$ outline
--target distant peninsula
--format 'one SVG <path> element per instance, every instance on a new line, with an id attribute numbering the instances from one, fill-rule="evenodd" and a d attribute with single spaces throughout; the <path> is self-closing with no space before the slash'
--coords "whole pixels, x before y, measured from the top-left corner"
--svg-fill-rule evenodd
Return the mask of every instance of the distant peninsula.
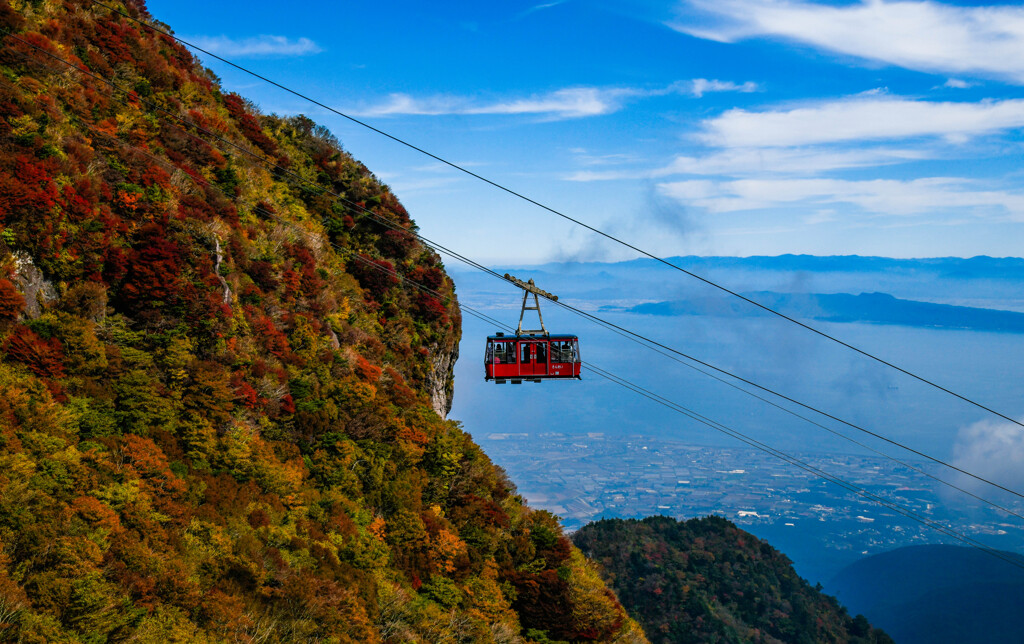
<path id="1" fill-rule="evenodd" d="M 861 293 L 857 295 L 844 293 L 822 294 L 796 294 L 761 291 L 744 294 L 755 301 L 789 316 L 833 322 L 855 322 L 933 328 L 1016 333 L 1024 333 L 1024 313 L 995 309 L 960 306 L 902 299 L 886 293 Z M 643 303 L 619 310 L 640 314 L 664 316 L 689 315 L 735 316 L 768 315 L 739 300 L 722 296 Z M 601 310 L 614 310 L 615 307 L 605 306 Z"/>

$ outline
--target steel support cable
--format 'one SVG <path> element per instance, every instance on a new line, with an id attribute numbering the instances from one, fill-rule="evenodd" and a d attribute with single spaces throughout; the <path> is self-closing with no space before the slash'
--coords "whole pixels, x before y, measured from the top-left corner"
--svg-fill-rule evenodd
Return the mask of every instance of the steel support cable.
<path id="1" fill-rule="evenodd" d="M 969 472 L 957 466 L 932 456 L 856 424 L 852 423 L 834 415 L 726 370 L 692 356 L 659 342 L 569 305 L 562 302 L 556 302 L 556 304 L 592 321 L 634 337 L 656 347 L 660 348 L 735 379 L 739 381 L 842 424 L 933 462 L 945 466 L 969 477 L 1024 499 L 1024 494 Z"/>
<path id="2" fill-rule="evenodd" d="M 89 0 L 94 4 L 135 22 L 155 32 L 175 40 L 188 47 L 201 52 L 226 64 L 376 133 L 515 197 L 584 228 L 596 234 L 746 302 L 758 308 L 902 373 L 910 377 L 1023 428 L 1024 423 L 945 387 L 805 323 L 745 296 L 740 293 L 662 258 L 518 192 L 365 122 L 314 99 L 174 35 L 153 26 L 148 23 L 97 0 Z"/>
<path id="3" fill-rule="evenodd" d="M 779 459 L 822 479 L 839 486 L 877 505 L 884 507 L 971 547 L 975 548 L 1017 567 L 1024 568 L 1024 561 L 1011 557 L 955 529 L 920 514 L 913 509 L 870 492 L 833 474 L 827 472 L 781 450 L 776 449 L 745 434 L 676 403 L 597 366 L 584 360 L 583 365 L 593 372 L 610 381 L 709 427 Z M 369 265 L 392 275 L 427 293 L 439 295 L 436 291 L 367 260 L 360 258 Z M 491 322 L 512 332 L 512 327 L 461 304 L 460 307 L 479 319 Z M 1015 516 L 1019 515 L 1007 509 L 995 506 Z M 979 497 L 974 497 L 984 502 L 995 505 Z"/>
<path id="4" fill-rule="evenodd" d="M 788 401 L 870 435 L 922 457 L 955 470 L 969 477 L 1023 498 L 1022 494 L 871 431 L 837 417 L 677 350 L 562 302 L 555 302 L 560 306 L 620 334 L 627 334 L 654 346 L 643 345 L 663 355 L 654 345 Z M 512 283 L 502 275 L 483 265 L 382 217 L 333 191 L 322 187 L 240 145 L 226 139 L 209 130 L 187 120 L 147 101 L 139 99 L 143 103 L 192 129 L 203 132 L 251 157 L 257 161 L 317 190 L 321 194 L 327 194 L 366 214 L 384 226 L 409 233 L 425 244 L 435 249 L 506 282 Z M 36 46 L 6 31 L 14 39 L 42 53 L 127 95 L 128 90 L 101 76 L 77 66 L 63 58 Z M 1014 512 L 942 480 L 925 473 L 926 475 L 1006 512 L 1016 515 Z M 859 445 L 857 441 L 831 431 L 835 434 Z M 182 128 L 184 134 L 204 140 Z M 686 365 L 710 377 L 714 377 L 690 365 Z M 893 457 L 881 453 L 887 458 L 902 463 Z M 745 392 L 760 400 L 765 400 L 749 392 Z M 127 100 L 115 99 L 125 104 L 130 104 Z M 812 421 L 808 421 L 817 426 L 823 427 Z M 798 418 L 805 418 L 793 413 Z"/>
<path id="5" fill-rule="evenodd" d="M 154 111 L 160 112 L 186 127 L 177 126 L 185 134 L 202 141 L 206 141 L 185 129 L 190 128 L 201 131 L 249 156 L 261 164 L 268 165 L 274 170 L 290 176 L 295 180 L 316 190 L 321 194 L 326 194 L 369 216 L 382 225 L 390 229 L 408 233 L 429 247 L 436 247 L 457 258 L 462 258 L 458 254 L 424 238 L 417 233 L 387 219 L 331 190 L 322 187 L 240 145 L 222 137 L 211 131 L 170 112 L 143 99 L 138 100 Z M 69 61 L 28 42 L 5 30 L 1 30 L 12 38 L 70 67 L 74 70 L 87 75 L 106 84 L 112 88 L 127 95 L 128 90 L 105 78 L 88 70 L 80 68 Z M 86 126 L 91 131 L 133 148 L 148 157 L 162 163 L 164 162 L 138 147 L 127 144 L 119 139 Z M 339 246 L 328 240 L 328 244 L 340 251 L 362 261 L 366 261 L 354 251 Z M 234 200 L 218 186 L 204 180 L 204 186 L 217 190 L 229 200 Z M 265 209 L 257 208 L 280 223 L 286 223 Z M 57 73 L 56 69 L 26 57 L 26 59 Z M 130 106 L 132 102 L 113 96 L 117 101 Z M 483 320 L 501 325 L 497 320 L 484 316 Z M 395 277 L 404 278 L 398 272 L 392 271 Z M 448 297 L 432 291 L 438 297 L 443 298 Z M 462 261 L 470 262 L 466 257 Z M 504 276 L 497 276 L 506 281 Z M 488 271 L 495 275 L 494 271 Z"/>
<path id="6" fill-rule="evenodd" d="M 429 247 L 441 246 L 421 238 L 418 234 L 380 216 L 372 211 L 353 202 L 332 191 L 306 180 L 294 173 L 289 173 L 296 179 L 320 191 L 321 194 L 327 194 L 368 215 L 380 224 L 393 230 L 408 232 Z M 381 270 L 405 282 L 410 283 L 442 302 L 449 297 L 425 286 L 412 281 L 394 269 L 388 269 L 360 256 L 358 252 L 344 247 L 327 240 L 328 245 L 336 250 L 376 269 Z M 142 100 L 153 109 L 189 126 L 209 134 L 224 143 L 230 145 L 252 157 L 259 162 L 266 164 L 270 162 L 250 151 L 199 126 Z M 113 88 L 124 93 L 128 91 L 109 80 L 78 67 L 69 61 L 44 50 L 18 37 L 10 32 L 5 32 L 11 37 L 69 66 L 75 70 L 86 74 L 109 85 Z M 113 136 L 85 125 L 90 132 L 127 147 L 173 170 L 178 170 L 177 166 L 155 156 L 143 149 L 125 142 Z M 233 197 L 229 195 L 219 186 L 199 177 L 188 175 L 191 180 L 203 186 L 220 192 L 225 198 L 234 201 Z M 475 317 L 483 321 L 502 326 L 501 322 L 487 315 L 460 304 L 460 309 L 466 309 Z M 254 210 L 283 225 L 291 225 L 275 214 L 257 205 Z M 38 61 L 25 56 L 25 59 L 59 74 L 58 69 L 44 65 Z M 273 169 L 288 173 L 286 169 L 273 163 Z M 114 99 L 126 105 L 132 105 L 128 100 L 119 99 L 115 95 Z M 196 137 L 183 128 L 178 128 L 188 136 Z M 313 237 L 312 233 L 302 230 L 301 233 Z M 455 255 L 452 251 L 443 250 L 448 254 Z"/>
<path id="7" fill-rule="evenodd" d="M 656 353 L 753 398 L 855 445 L 920 474 L 942 485 L 964 494 L 996 509 L 1024 520 L 1024 515 L 941 478 L 923 469 L 873 447 L 775 402 L 680 359 L 673 355 L 635 338 L 628 334 L 608 325 L 599 318 L 594 318 L 594 323 Z M 909 451 L 914 451 L 900 443 L 883 438 L 882 439 Z M 924 456 L 942 465 L 947 465 L 926 455 Z M 967 475 L 980 481 L 986 481 L 971 474 Z"/>
<path id="8" fill-rule="evenodd" d="M 918 514 L 912 510 L 871 493 L 834 475 L 814 467 L 799 459 L 699 414 L 612 373 L 602 369 L 591 363 L 584 362 L 588 369 L 609 380 L 703 424 L 817 476 L 920 523 L 961 542 L 989 553 L 1013 565 L 1024 567 L 1019 561 L 1005 557 L 1002 553 L 955 530 Z M 391 275 L 408 284 L 438 298 L 447 297 L 437 291 L 409 279 L 393 269 L 389 269 L 358 255 L 355 251 L 343 248 L 329 241 L 329 245 L 376 269 Z M 470 307 L 459 306 L 475 317 L 511 331 L 511 327 Z M 88 128 L 95 133 L 134 149 L 154 160 L 166 165 L 166 162 L 139 148 L 107 134 Z M 263 207 L 257 206 L 256 210 L 285 225 L 290 225 Z M 201 185 L 218 191 L 227 198 L 232 198 L 218 186 L 204 180 Z M 314 236 L 309 231 L 299 230 L 303 234 Z M 191 177 L 198 184 L 197 177 Z"/>
<path id="9" fill-rule="evenodd" d="M 772 447 L 745 434 L 676 403 L 613 373 L 603 369 L 590 362 L 584 361 L 583 365 L 596 374 L 610 381 L 709 427 L 831 483 L 856 494 L 877 505 L 884 507 L 958 541 L 1018 567 L 1024 568 L 1024 561 L 1011 557 L 951 527 L 921 515 L 912 508 L 881 497 L 785 452 Z M 439 292 L 410 279 L 393 269 L 389 269 L 353 253 L 355 258 L 369 266 L 393 276 L 405 283 L 435 297 L 444 297 Z M 492 323 L 511 332 L 512 327 L 470 307 L 460 304 L 460 308 L 466 311 L 478 319 Z M 977 499 L 1015 516 L 1022 518 L 1019 514 L 987 501 L 961 489 Z M 333 247 L 343 252 L 354 253 L 331 242 L 327 242 Z M 268 211 L 264 211 L 284 226 L 288 224 Z M 912 469 L 917 469 L 899 461 L 895 461 Z"/>
<path id="10" fill-rule="evenodd" d="M 672 410 L 790 464 L 858 495 L 876 504 L 887 508 L 969 546 L 983 551 L 1014 566 L 1024 568 L 1024 559 L 995 549 L 955 529 L 920 514 L 911 508 L 879 496 L 841 478 L 829 473 L 785 452 L 772 447 L 736 430 L 701 415 L 638 385 L 604 370 L 591 363 L 585 363 L 590 370 L 610 381 L 645 397 Z"/>
<path id="11" fill-rule="evenodd" d="M 662 355 L 773 406 L 855 444 L 883 456 L 976 499 L 1019 518 L 1024 517 L 1016 512 L 986 499 L 864 444 L 786 408 L 684 362 L 664 351 L 677 355 L 787 401 L 933 462 L 956 471 L 964 475 L 1024 499 L 1024 494 L 994 482 L 870 430 L 855 424 L 738 375 L 613 323 L 561 301 L 554 301 L 555 304 Z M 422 241 L 433 245 L 439 250 L 504 281 L 508 281 L 501 275 L 489 268 L 421 237 Z"/>

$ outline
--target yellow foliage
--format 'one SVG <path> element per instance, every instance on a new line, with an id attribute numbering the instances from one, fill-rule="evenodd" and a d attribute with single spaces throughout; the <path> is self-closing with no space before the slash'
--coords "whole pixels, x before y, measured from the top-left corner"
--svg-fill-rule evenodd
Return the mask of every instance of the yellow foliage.
<path id="1" fill-rule="evenodd" d="M 231 424 L 221 441 L 222 451 L 222 457 L 233 475 L 237 478 L 244 479 L 255 478 L 257 465 L 253 458 L 254 446 L 259 447 L 260 440 L 257 433 L 249 426 L 238 422 Z"/>
<path id="2" fill-rule="evenodd" d="M 15 138 L 34 133 L 38 130 L 38 125 L 28 113 L 23 115 L 9 120 L 12 129 L 10 134 Z"/>
<path id="3" fill-rule="evenodd" d="M 327 320 L 332 329 L 337 333 L 343 331 L 346 323 L 351 312 L 351 303 L 348 296 L 344 296 L 336 303 L 335 312 L 328 315 Z"/>
<path id="4" fill-rule="evenodd" d="M 184 551 L 197 565 L 213 562 L 218 559 L 226 557 L 232 553 L 233 538 L 221 528 L 209 522 L 193 518 L 183 534 Z"/>
<path id="5" fill-rule="evenodd" d="M 172 387 L 180 389 L 189 378 L 189 373 L 187 368 L 195 358 L 195 343 L 190 338 L 178 336 L 172 339 L 159 353 L 156 358 L 156 362 L 166 370 L 170 378 Z"/>
<path id="6" fill-rule="evenodd" d="M 206 632 L 201 630 L 181 611 L 174 606 L 160 605 L 149 615 L 143 618 L 137 629 L 131 634 L 131 641 L 141 644 L 174 644 L 178 643 L 213 644 L 216 640 L 212 639 Z"/>
<path id="7" fill-rule="evenodd" d="M 187 456 L 199 465 L 207 463 L 210 456 L 214 454 L 217 441 L 216 430 L 207 419 L 197 414 L 188 414 L 182 421 L 180 427 L 181 435 L 187 447 Z"/>
<path id="8" fill-rule="evenodd" d="M 362 382 L 353 382 L 346 390 L 346 397 L 352 402 L 360 404 L 367 404 L 373 401 L 377 393 L 377 388 L 368 383 Z"/>
<path id="9" fill-rule="evenodd" d="M 359 534 L 348 537 L 332 531 L 328 535 L 330 542 L 336 546 L 339 558 L 350 563 L 359 569 L 374 571 L 381 571 L 388 567 L 390 560 L 390 549 L 384 539 L 384 520 L 377 516 L 367 527 L 360 526 Z"/>
<path id="10" fill-rule="evenodd" d="M 612 592 L 603 583 L 593 562 L 586 559 L 580 551 L 574 547 L 567 563 L 571 573 L 568 581 L 570 598 L 573 606 L 573 617 L 580 629 L 591 628 L 599 632 L 607 632 L 617 622 L 626 617 L 625 613 Z"/>
<path id="11" fill-rule="evenodd" d="M 498 567 L 493 559 L 487 559 L 479 576 L 472 577 L 465 582 L 464 592 L 468 613 L 490 624 L 504 623 L 514 627 L 512 631 L 518 634 L 519 628 L 517 616 L 511 608 L 511 604 L 504 594 L 498 581 Z"/>

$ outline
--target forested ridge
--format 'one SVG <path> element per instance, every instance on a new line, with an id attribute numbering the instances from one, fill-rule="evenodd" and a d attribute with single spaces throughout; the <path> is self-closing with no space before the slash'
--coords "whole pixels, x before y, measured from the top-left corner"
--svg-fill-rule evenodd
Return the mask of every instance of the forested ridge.
<path id="1" fill-rule="evenodd" d="M 562 641 L 645 642 L 644 636 L 549 512 L 533 511 L 457 423 L 446 419 L 461 323 L 454 288 L 437 255 L 416 240 L 414 224 L 396 197 L 326 131 L 307 118 L 264 116 L 244 98 L 228 92 L 183 46 L 89 0 L 0 1 L 0 490 L 0 640 L 24 642 L 541 642 Z M 144 21 L 152 20 L 141 0 L 112 6 Z"/>
<path id="2" fill-rule="evenodd" d="M 603 576 L 655 644 L 670 643 L 739 642 L 812 644 L 822 642 L 857 644 L 892 644 L 892 640 L 884 632 L 873 628 L 863 616 L 852 618 L 834 597 L 826 595 L 798 576 L 788 558 L 768 544 L 726 520 L 715 516 L 685 521 L 659 516 L 638 520 L 608 519 L 589 524 L 573 535 L 574 543 L 602 566 Z"/>

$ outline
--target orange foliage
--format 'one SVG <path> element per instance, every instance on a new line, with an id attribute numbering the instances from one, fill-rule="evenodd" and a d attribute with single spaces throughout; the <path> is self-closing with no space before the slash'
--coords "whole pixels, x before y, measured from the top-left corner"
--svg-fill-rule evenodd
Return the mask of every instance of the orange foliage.
<path id="1" fill-rule="evenodd" d="M 383 371 L 382 368 L 375 366 L 370 363 L 362 356 L 357 356 L 357 363 L 354 370 L 359 377 L 368 382 L 377 382 L 380 378 Z"/>
<path id="2" fill-rule="evenodd" d="M 113 533 L 121 532 L 122 528 L 119 515 L 93 496 L 82 496 L 77 498 L 72 502 L 71 507 L 81 518 L 91 525 L 108 530 Z"/>
<path id="3" fill-rule="evenodd" d="M 16 319 L 24 308 L 26 304 L 24 297 L 9 280 L 0 278 L 0 318 L 5 319 Z"/>
<path id="4" fill-rule="evenodd" d="M 3 349 L 9 358 L 22 363 L 37 376 L 51 378 L 59 378 L 64 376 L 63 347 L 57 338 L 44 339 L 24 325 L 19 325 L 14 331 L 3 343 Z"/>

